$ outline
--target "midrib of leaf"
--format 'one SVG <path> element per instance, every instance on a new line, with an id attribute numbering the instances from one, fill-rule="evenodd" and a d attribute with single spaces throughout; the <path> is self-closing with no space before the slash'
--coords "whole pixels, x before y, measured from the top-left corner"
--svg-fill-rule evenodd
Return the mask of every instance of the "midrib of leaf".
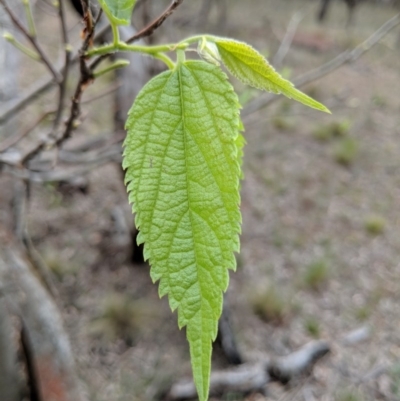
<path id="1" fill-rule="evenodd" d="M 207 105 L 208 110 L 211 117 L 213 121 L 214 125 L 218 127 L 214 114 L 206 96 L 204 94 L 203 89 L 197 78 L 193 73 L 192 75 L 193 77 L 196 81 L 197 82 L 203 96 L 204 101 Z M 212 174 L 215 182 L 219 189 L 221 195 L 221 199 L 224 205 L 225 205 L 225 209 L 228 209 L 224 198 L 224 193 L 221 189 L 219 185 L 217 180 L 215 178 L 214 174 Z M 236 219 L 235 219 L 228 215 L 228 217 L 232 224 L 232 238 L 236 233 L 235 229 L 235 225 Z M 229 160 L 226 153 L 228 151 L 227 147 L 224 147 L 224 155 L 227 162 L 229 164 Z M 207 164 L 208 166 L 208 162 L 206 158 L 205 159 L 203 154 L 202 153 L 203 158 Z M 212 171 L 211 167 L 209 170 Z M 236 250 L 239 251 L 239 249 Z M 199 149 L 201 152 L 200 148 Z"/>
<path id="2" fill-rule="evenodd" d="M 200 152 L 210 171 L 212 171 L 208 164 L 207 160 L 204 156 L 201 149 L 196 141 L 195 136 L 191 134 L 185 123 L 185 112 L 183 86 L 181 73 L 183 66 L 178 66 L 179 82 L 181 105 L 182 125 L 184 136 L 185 162 L 187 174 L 186 175 L 187 199 L 189 216 L 192 233 L 192 238 L 195 238 L 195 231 L 193 227 L 192 210 L 190 203 L 190 185 L 189 174 L 187 145 L 187 135 L 190 135 Z M 204 378 L 209 378 L 210 372 L 210 360 L 212 347 L 211 340 L 215 340 L 212 338 L 208 339 L 209 344 L 204 351 L 203 337 L 200 342 L 202 348 L 201 352 L 202 358 L 202 378 L 196 378 L 196 385 L 199 392 L 199 400 L 207 400 L 209 384 Z M 195 243 L 193 247 L 194 251 L 197 275 L 197 280 L 201 292 L 200 309 L 197 314 L 201 313 L 201 331 L 205 333 L 208 331 L 204 329 L 204 318 L 203 301 L 204 303 L 206 298 L 204 295 L 202 280 L 199 280 L 199 271 L 201 264 L 198 263 L 197 248 Z M 204 94 L 200 84 L 199 86 L 204 100 L 211 115 L 213 116 L 210 110 L 207 99 Z M 221 189 L 213 174 L 212 175 L 214 180 L 221 194 L 221 199 L 225 206 Z M 189 321 L 187 325 L 189 330 L 189 325 L 197 320 L 195 314 Z M 197 81 L 195 75 L 191 72 L 191 76 Z M 204 366 L 204 356 L 206 359 L 206 363 Z M 216 234 L 216 237 L 220 243 L 220 240 Z M 210 310 L 214 309 L 210 304 Z M 194 345 L 190 343 L 191 349 Z M 203 219 L 200 215 L 196 213 L 199 217 Z M 219 315 L 215 318 L 218 319 Z"/>

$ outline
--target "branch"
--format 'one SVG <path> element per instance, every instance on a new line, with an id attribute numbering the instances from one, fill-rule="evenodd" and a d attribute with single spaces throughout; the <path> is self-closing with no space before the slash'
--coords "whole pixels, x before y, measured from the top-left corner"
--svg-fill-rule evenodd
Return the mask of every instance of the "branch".
<path id="1" fill-rule="evenodd" d="M 229 392 L 239 392 L 244 394 L 256 391 L 263 391 L 264 387 L 272 380 L 277 380 L 284 383 L 312 369 L 315 363 L 331 350 L 327 342 L 321 340 L 311 342 L 287 356 L 278 358 L 274 360 L 268 360 L 260 363 L 246 364 L 235 369 L 216 372 L 212 372 L 210 380 L 210 396 L 217 396 Z M 192 380 L 182 380 L 174 384 L 171 388 L 168 394 L 168 399 L 177 400 L 192 398 L 196 398 L 196 391 L 195 386 Z"/>
<path id="2" fill-rule="evenodd" d="M 303 374 L 310 370 L 317 361 L 330 352 L 330 345 L 325 341 L 321 340 L 319 341 L 314 341 L 307 344 L 298 350 L 284 357 L 279 358 L 269 363 L 267 368 L 269 373 L 272 378 L 285 384 L 295 377 Z"/>
<path id="3" fill-rule="evenodd" d="M 5 151 L 25 137 L 37 127 L 41 124 L 41 122 L 49 116 L 49 115 L 54 114 L 55 111 L 50 111 L 43 113 L 33 124 L 24 131 L 21 132 L 13 136 L 7 137 L 4 141 L 0 143 L 0 153 L 4 152 Z"/>
<path id="4" fill-rule="evenodd" d="M 53 77 L 47 78 L 47 77 L 33 84 L 31 88 L 21 97 L 9 103 L 0 115 L 0 125 L 5 123 L 13 116 L 24 109 L 26 107 L 37 97 L 43 94 L 49 90 L 56 82 Z M 98 31 L 94 40 L 96 41 L 103 36 L 110 29 L 110 25 L 106 25 Z M 77 51 L 71 58 L 71 65 L 75 64 L 79 59 L 79 54 Z M 61 66 L 56 69 L 60 75 L 64 75 L 64 66 Z"/>
<path id="5" fill-rule="evenodd" d="M 61 26 L 62 40 L 65 54 L 63 70 L 62 75 L 62 79 L 59 85 L 59 93 L 58 106 L 57 110 L 53 124 L 53 131 L 56 131 L 61 119 L 64 107 L 64 103 L 65 97 L 66 87 L 71 59 L 71 49 L 69 44 L 68 33 L 65 14 L 64 9 L 64 2 L 59 0 L 58 5 L 58 14 Z"/>
<path id="6" fill-rule="evenodd" d="M 354 62 L 356 60 L 375 45 L 396 26 L 400 24 L 400 14 L 397 14 L 384 24 L 366 40 L 352 50 L 343 52 L 333 59 L 317 68 L 294 79 L 293 82 L 296 87 L 301 87 L 322 77 L 334 71 L 345 64 Z M 243 110 L 243 116 L 246 117 L 264 108 L 281 97 L 270 94 L 266 94 L 250 102 Z"/>
<path id="7" fill-rule="evenodd" d="M 169 7 L 158 17 L 145 27 L 141 30 L 126 40 L 126 43 L 132 43 L 149 36 L 153 34 L 155 30 L 159 28 L 170 15 L 175 11 L 178 6 L 182 4 L 184 0 L 173 0 Z M 110 54 L 106 54 L 98 57 L 94 60 L 90 66 L 91 71 L 94 71 L 101 62 L 106 59 L 110 56 Z"/>
<path id="8" fill-rule="evenodd" d="M 149 36 L 153 34 L 155 30 L 159 28 L 164 22 L 176 9 L 179 6 L 183 3 L 183 0 L 173 0 L 169 7 L 157 18 L 148 25 L 127 40 L 126 43 L 132 43 L 141 39 Z"/>
<path id="9" fill-rule="evenodd" d="M 20 22 L 17 17 L 9 7 L 5 0 L 0 0 L 0 4 L 2 4 L 6 12 L 14 24 L 32 45 L 35 49 L 39 55 L 41 60 L 46 66 L 52 75 L 56 82 L 61 82 L 61 77 L 52 64 L 37 41 L 36 36 L 34 36 L 30 33 L 28 31 Z"/>
<path id="10" fill-rule="evenodd" d="M 79 176 L 85 175 L 105 164 L 112 162 L 121 162 L 121 146 L 116 146 L 103 153 L 99 153 L 95 154 L 87 160 L 85 159 L 87 155 L 83 154 L 78 160 L 78 158 L 72 161 L 71 155 L 60 156 L 60 159 L 66 159 L 65 162 L 68 162 L 68 157 L 75 168 L 60 168 L 43 171 L 32 171 L 26 168 L 22 169 L 16 168 L 15 164 L 7 165 L 5 160 L 1 161 L 5 164 L 3 168 L 4 173 L 8 173 L 18 178 L 28 180 L 33 183 L 40 183 L 66 181 Z"/>
<path id="11" fill-rule="evenodd" d="M 291 45 L 298 26 L 299 24 L 306 14 L 304 12 L 298 11 L 292 17 L 289 23 L 284 37 L 278 50 L 275 55 L 273 59 L 273 64 L 276 69 L 279 69 L 285 57 L 289 50 Z"/>
<path id="12" fill-rule="evenodd" d="M 83 92 L 94 79 L 93 73 L 91 72 L 86 63 L 85 54 L 89 47 L 92 43 L 96 24 L 93 24 L 92 17 L 88 2 L 85 0 L 82 4 L 84 16 L 85 26 L 84 30 L 85 38 L 79 51 L 80 77 L 73 96 L 72 98 L 70 112 L 64 131 L 59 136 L 55 130 L 54 130 L 42 140 L 22 158 L 21 165 L 26 165 L 29 161 L 46 147 L 57 147 L 61 146 L 63 142 L 69 138 L 72 132 L 76 127 L 76 121 L 80 114 L 80 103 Z M 60 96 L 64 97 L 65 87 L 63 90 L 60 85 Z M 69 63 L 65 65 L 64 74 L 69 64 Z M 62 113 L 62 109 L 59 108 L 57 112 Z"/>
<path id="13" fill-rule="evenodd" d="M 65 140 L 69 138 L 72 132 L 76 127 L 76 121 L 79 117 L 81 112 L 80 109 L 80 103 L 82 95 L 87 86 L 94 81 L 94 76 L 91 70 L 86 63 L 85 54 L 91 44 L 92 44 L 97 20 L 94 25 L 93 22 L 88 0 L 81 0 L 85 24 L 84 32 L 86 36 L 79 51 L 80 77 L 72 99 L 72 103 L 68 120 L 67 120 L 64 132 L 54 141 L 54 146 L 59 147 Z"/>

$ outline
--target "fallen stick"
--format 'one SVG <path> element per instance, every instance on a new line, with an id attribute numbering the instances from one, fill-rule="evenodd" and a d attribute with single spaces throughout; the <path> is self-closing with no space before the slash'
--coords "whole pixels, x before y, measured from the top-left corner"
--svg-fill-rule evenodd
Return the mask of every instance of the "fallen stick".
<path id="1" fill-rule="evenodd" d="M 210 383 L 210 396 L 217 396 L 224 393 L 233 392 L 244 394 L 257 391 L 263 391 L 265 387 L 270 381 L 275 380 L 285 383 L 295 377 L 309 372 L 317 361 L 330 351 L 329 344 L 325 341 L 314 341 L 307 344 L 298 350 L 286 356 L 268 360 L 264 362 L 244 364 L 237 368 L 224 371 L 216 371 L 211 374 Z M 180 400 L 194 398 L 196 397 L 196 390 L 192 380 L 181 380 L 173 384 L 167 396 L 168 400 Z"/>
<path id="2" fill-rule="evenodd" d="M 289 382 L 293 378 L 310 372 L 315 363 L 330 351 L 330 345 L 325 341 L 321 340 L 319 341 L 314 341 L 307 344 L 298 350 L 284 357 L 277 358 L 274 362 L 273 359 L 268 365 L 268 372 L 272 379 L 285 383 Z"/>

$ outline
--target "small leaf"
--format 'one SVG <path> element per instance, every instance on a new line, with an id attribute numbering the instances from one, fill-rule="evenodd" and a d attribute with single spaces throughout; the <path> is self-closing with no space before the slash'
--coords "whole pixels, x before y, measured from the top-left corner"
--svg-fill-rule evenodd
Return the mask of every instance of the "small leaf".
<path id="1" fill-rule="evenodd" d="M 159 295 L 168 295 L 171 310 L 178 309 L 178 327 L 186 326 L 194 378 L 200 401 L 204 401 L 208 398 L 212 343 L 217 334 L 217 323 L 222 311 L 223 293 L 227 288 L 229 278 L 228 269 L 235 269 L 236 263 L 233 252 L 239 250 L 240 214 L 239 205 L 240 201 L 239 188 L 241 150 L 244 140 L 239 134 L 240 124 L 238 99 L 225 75 L 217 66 L 201 61 L 179 62 L 175 69 L 162 73 L 148 82 L 139 94 L 129 113 L 126 126 L 128 133 L 125 143 L 123 166 L 126 171 L 126 181 L 130 201 L 136 214 L 136 224 L 140 231 L 139 243 L 144 242 L 144 256 L 150 261 L 152 281 L 159 281 Z"/>
<path id="2" fill-rule="evenodd" d="M 218 49 L 215 43 L 207 40 L 204 36 L 199 42 L 197 50 L 198 54 L 206 61 L 210 63 L 214 64 L 218 66 L 220 65 L 221 58 L 219 54 Z"/>
<path id="3" fill-rule="evenodd" d="M 331 112 L 323 105 L 295 88 L 291 82 L 285 79 L 278 73 L 275 70 L 262 55 L 249 45 L 245 43 L 228 39 L 219 38 L 215 37 L 215 42 L 218 48 L 222 60 L 229 72 L 244 83 L 259 89 L 278 94 L 282 94 L 312 108 L 329 113 Z"/>
<path id="4" fill-rule="evenodd" d="M 101 6 L 103 10 L 107 15 L 108 18 L 116 25 L 129 25 L 130 23 L 133 8 L 137 0 L 99 0 Z"/>

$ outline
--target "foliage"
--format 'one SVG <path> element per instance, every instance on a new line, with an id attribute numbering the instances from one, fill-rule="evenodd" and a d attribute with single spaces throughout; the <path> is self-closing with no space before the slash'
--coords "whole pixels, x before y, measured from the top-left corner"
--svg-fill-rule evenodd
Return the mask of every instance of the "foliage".
<path id="1" fill-rule="evenodd" d="M 232 75 L 248 85 L 277 94 L 281 93 L 306 105 L 322 111 L 329 112 L 324 106 L 298 90 L 274 70 L 260 53 L 247 44 L 229 39 L 207 35 L 195 36 L 174 44 L 154 46 L 130 45 L 119 41 L 117 25 L 127 23 L 135 0 L 101 0 L 101 4 L 111 23 L 114 35 L 114 43 L 89 50 L 87 56 L 107 54 L 119 50 L 145 53 L 164 61 L 169 70 L 155 77 L 142 89 L 130 111 L 126 126 L 128 134 L 124 144 L 123 166 L 126 171 L 126 181 L 130 201 L 136 214 L 136 225 L 141 230 L 137 241 L 144 244 L 144 257 L 150 261 L 152 281 L 159 281 L 159 295 L 168 295 L 171 309 L 177 310 L 179 327 L 186 327 L 190 350 L 194 378 L 200 401 L 208 398 L 212 343 L 217 334 L 218 320 L 222 311 L 223 293 L 228 287 L 228 270 L 236 267 L 234 252 L 238 252 L 241 217 L 239 208 L 242 149 L 245 141 L 240 132 L 243 128 L 239 116 L 240 105 L 231 85 L 219 67 L 221 60 Z M 204 61 L 187 61 L 185 52 L 193 44 L 197 44 L 197 51 Z M 172 51 L 177 53 L 177 63 L 173 61 L 165 54 Z"/>

